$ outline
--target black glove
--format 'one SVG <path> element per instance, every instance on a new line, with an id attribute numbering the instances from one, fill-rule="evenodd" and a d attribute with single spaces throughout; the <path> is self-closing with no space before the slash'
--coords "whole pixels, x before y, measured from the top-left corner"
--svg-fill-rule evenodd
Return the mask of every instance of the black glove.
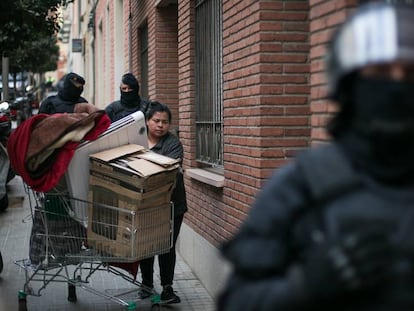
<path id="1" fill-rule="evenodd" d="M 305 284 L 307 291 L 313 298 L 333 297 L 351 292 L 373 287 L 381 284 L 387 276 L 389 268 L 391 264 L 391 246 L 386 236 L 383 232 L 373 231 L 366 231 L 346 235 L 341 241 L 333 242 L 325 242 L 311 247 L 305 260 L 304 268 Z"/>

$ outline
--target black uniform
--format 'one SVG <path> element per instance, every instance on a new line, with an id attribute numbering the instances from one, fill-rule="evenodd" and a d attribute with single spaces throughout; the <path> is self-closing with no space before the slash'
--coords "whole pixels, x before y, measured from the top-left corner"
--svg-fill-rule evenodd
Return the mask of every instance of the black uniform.
<path id="1" fill-rule="evenodd" d="M 240 310 L 248 311 L 273 310 L 414 310 L 414 187 L 412 181 L 398 187 L 376 180 L 362 170 L 356 171 L 347 155 L 346 146 L 334 143 L 326 146 L 311 150 L 299 156 L 298 160 L 279 170 L 268 182 L 259 196 L 248 218 L 235 238 L 223 247 L 223 254 L 233 265 L 234 269 L 225 292 L 221 296 L 219 302 L 219 310 L 233 311 Z M 337 290 L 335 281 L 329 283 L 319 268 L 306 267 L 310 256 L 316 256 L 320 245 L 326 246 L 330 241 L 339 241 L 350 234 L 367 232 L 371 230 L 383 233 L 387 240 L 387 248 L 378 247 L 378 266 L 383 270 L 371 274 L 377 273 L 382 279 L 365 288 L 353 291 L 351 287 Z M 366 266 L 375 266 L 377 262 L 371 261 Z"/>
<path id="2" fill-rule="evenodd" d="M 122 76 L 122 83 L 120 87 L 120 100 L 115 101 L 109 104 L 105 109 L 105 110 L 112 122 L 114 122 L 123 118 L 128 115 L 133 113 L 137 111 L 141 111 L 145 114 L 147 110 L 149 105 L 149 101 L 140 99 L 142 98 L 139 95 L 139 85 L 138 81 L 135 76 L 131 73 L 127 73 Z M 122 84 L 128 86 L 130 90 L 128 91 L 122 89 Z"/>
<path id="3" fill-rule="evenodd" d="M 83 85 L 85 84 L 85 80 L 80 76 L 75 73 L 69 73 L 64 77 L 63 87 L 59 90 L 57 95 L 49 96 L 44 100 L 39 108 L 39 113 L 53 114 L 58 113 L 73 113 L 77 103 L 87 103 L 86 99 L 80 96 L 83 91 Z"/>
<path id="4" fill-rule="evenodd" d="M 74 111 L 75 105 L 78 103 L 87 103 L 86 99 L 82 97 L 78 97 L 75 101 L 68 100 L 64 100 L 59 94 L 57 95 L 53 95 L 46 98 L 42 103 L 39 109 L 39 113 L 53 114 L 56 113 L 73 113 Z"/>
<path id="5" fill-rule="evenodd" d="M 374 1 L 355 9 L 353 14 L 333 34 L 326 51 L 327 94 L 337 105 L 338 110 L 330 121 L 327 128 L 334 142 L 304 152 L 286 166 L 278 170 L 263 188 L 242 227 L 233 239 L 223 246 L 223 254 L 234 268 L 229 281 L 219 299 L 219 311 L 310 310 L 414 310 L 414 77 L 414 36 L 411 30 L 414 26 L 414 10 L 411 3 L 398 4 L 393 1 Z"/>
<path id="6" fill-rule="evenodd" d="M 111 120 L 112 123 L 123 118 L 130 114 L 131 114 L 137 111 L 141 111 L 145 114 L 149 104 L 149 101 L 140 99 L 140 96 L 136 95 L 136 100 L 131 103 L 125 103 L 125 101 L 119 100 L 113 102 L 106 107 L 105 110 L 107 114 Z"/>

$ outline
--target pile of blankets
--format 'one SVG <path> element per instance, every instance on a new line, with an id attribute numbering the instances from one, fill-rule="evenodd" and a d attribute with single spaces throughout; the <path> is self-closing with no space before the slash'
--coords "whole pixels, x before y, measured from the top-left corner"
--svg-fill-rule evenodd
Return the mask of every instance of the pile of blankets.
<path id="1" fill-rule="evenodd" d="M 84 141 L 91 141 L 96 139 L 109 127 L 111 122 L 104 110 L 97 110 L 92 104 L 84 103 L 77 103 L 74 113 L 40 114 L 34 116 L 24 122 L 14 130 L 9 138 L 7 147 L 11 165 L 17 174 L 21 176 L 24 182 L 34 190 L 38 192 L 45 192 L 48 199 L 47 193 L 58 185 L 65 173 L 78 145 Z M 59 214 L 49 213 L 45 207 L 34 212 L 33 224 L 30 242 L 30 258 L 33 263 L 39 263 L 46 257 L 48 244 L 50 248 L 49 254 L 53 254 L 56 258 L 63 257 L 67 254 L 78 254 L 82 246 L 82 240 L 87 240 L 86 229 L 75 220 L 71 220 L 63 213 L 60 218 L 55 216 Z M 138 270 L 139 262 L 121 263 L 111 263 L 111 265 L 121 268 L 136 276 Z M 50 230 L 47 235 L 44 230 L 46 221 Z M 59 203 L 53 208 L 59 207 Z M 55 215 L 53 219 L 49 218 Z"/>
<path id="2" fill-rule="evenodd" d="M 33 190 L 40 192 L 46 192 L 54 188 L 65 173 L 78 145 L 83 141 L 94 140 L 110 126 L 110 120 L 104 110 L 98 110 L 92 104 L 82 103 L 76 105 L 75 113 L 60 113 L 51 115 L 45 114 L 39 114 L 32 117 L 24 122 L 12 132 L 9 138 L 7 146 L 11 165 L 17 174 L 21 176 L 25 183 L 30 186 Z"/>

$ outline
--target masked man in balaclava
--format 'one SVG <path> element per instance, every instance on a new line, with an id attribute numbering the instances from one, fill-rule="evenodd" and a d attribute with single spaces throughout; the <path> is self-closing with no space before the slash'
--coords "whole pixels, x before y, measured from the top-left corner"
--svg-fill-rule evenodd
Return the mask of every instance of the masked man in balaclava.
<path id="1" fill-rule="evenodd" d="M 75 109 L 75 105 L 79 103 L 87 103 L 87 100 L 81 96 L 84 89 L 85 79 L 79 75 L 75 73 L 71 72 L 65 76 L 63 83 L 63 88 L 59 90 L 57 95 L 50 96 L 45 99 L 42 103 L 39 109 L 39 113 L 53 114 L 58 113 L 73 113 Z"/>
<path id="2" fill-rule="evenodd" d="M 112 122 L 119 120 L 132 113 L 139 111 L 145 112 L 148 106 L 148 102 L 141 99 L 139 92 L 139 84 L 135 76 L 131 73 L 127 73 L 122 76 L 122 80 L 120 86 L 120 92 L 121 96 L 120 100 L 115 101 L 108 105 L 105 109 Z"/>
<path id="3" fill-rule="evenodd" d="M 414 9 L 411 1 L 383 1 L 362 5 L 335 33 L 328 47 L 326 67 L 329 98 L 337 104 L 338 111 L 327 128 L 333 141 L 299 153 L 295 159 L 275 173 L 265 185 L 238 233 L 222 247 L 222 255 L 233 265 L 230 277 L 218 300 L 218 311 L 326 310 L 345 311 L 365 311 L 414 310 Z"/>

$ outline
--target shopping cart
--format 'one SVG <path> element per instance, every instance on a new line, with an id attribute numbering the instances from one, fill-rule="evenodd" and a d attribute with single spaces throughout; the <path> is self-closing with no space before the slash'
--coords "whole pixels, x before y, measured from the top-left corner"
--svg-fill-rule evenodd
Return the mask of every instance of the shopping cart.
<path id="1" fill-rule="evenodd" d="M 142 286 L 131 273 L 125 270 L 125 266 L 138 268 L 139 260 L 168 252 L 172 245 L 172 223 L 173 207 L 172 203 L 146 207 L 141 209 L 131 208 L 122 208 L 108 204 L 103 199 L 99 202 L 93 201 L 87 201 L 72 197 L 64 187 L 57 187 L 52 191 L 45 193 L 39 193 L 25 186 L 30 207 L 33 224 L 31 233 L 29 257 L 15 262 L 21 268 L 25 270 L 25 282 L 22 290 L 18 292 L 19 304 L 19 311 L 27 311 L 27 296 L 41 296 L 43 290 L 50 284 L 56 282 L 63 282 L 68 284 L 68 300 L 72 302 L 77 301 L 76 289 L 79 288 L 123 306 L 128 310 L 136 310 L 141 301 L 138 296 L 131 300 L 131 294 L 127 299 L 123 297 L 123 293 L 98 290 L 89 283 L 91 278 L 96 272 L 109 273 L 126 281 L 132 286 L 127 290 L 137 292 L 138 288 Z M 75 206 L 78 211 L 80 207 L 87 210 L 88 218 L 87 223 L 82 219 L 77 219 L 74 210 Z M 160 301 L 159 295 L 155 291 L 150 300 L 153 306 L 159 305 Z"/>

